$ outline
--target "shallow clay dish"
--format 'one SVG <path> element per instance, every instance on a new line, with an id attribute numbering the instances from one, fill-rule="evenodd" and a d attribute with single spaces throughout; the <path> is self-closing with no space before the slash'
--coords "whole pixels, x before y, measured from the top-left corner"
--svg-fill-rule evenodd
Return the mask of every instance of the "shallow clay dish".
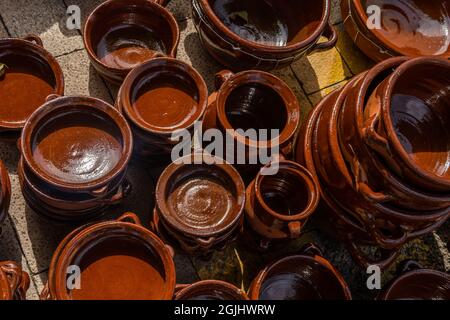
<path id="1" fill-rule="evenodd" d="M 204 301 L 207 300 L 220 301 L 229 300 L 233 301 L 242 300 L 248 300 L 247 294 L 233 285 L 223 281 L 213 280 L 205 280 L 189 285 L 185 286 L 181 289 L 175 294 L 175 300 L 200 300 Z"/>

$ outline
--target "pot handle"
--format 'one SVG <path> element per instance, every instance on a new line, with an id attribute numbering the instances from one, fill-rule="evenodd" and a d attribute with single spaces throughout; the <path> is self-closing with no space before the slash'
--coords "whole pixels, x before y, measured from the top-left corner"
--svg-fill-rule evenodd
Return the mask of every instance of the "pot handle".
<path id="1" fill-rule="evenodd" d="M 320 248 L 318 248 L 315 244 L 311 243 L 308 243 L 301 248 L 300 253 L 312 256 L 323 256 L 323 254 Z"/>
<path id="2" fill-rule="evenodd" d="M 211 237 L 206 240 L 199 238 L 195 239 L 195 240 L 201 248 L 206 249 L 210 249 L 211 247 L 214 243 L 216 239 L 215 237 Z"/>
<path id="3" fill-rule="evenodd" d="M 302 225 L 303 224 L 299 221 L 293 221 L 288 224 L 288 226 L 289 230 L 291 239 L 295 239 L 299 237 L 301 233 Z"/>
<path id="4" fill-rule="evenodd" d="M 326 27 L 322 35 L 322 36 L 326 37 L 328 40 L 324 42 L 317 43 L 313 46 L 312 51 L 315 52 L 319 52 L 324 51 L 330 49 L 336 45 L 338 38 L 338 34 L 336 29 L 329 21 Z"/>
<path id="5" fill-rule="evenodd" d="M 61 95 L 55 94 L 51 94 L 47 96 L 45 100 L 47 102 L 57 99 L 61 97 Z"/>
<path id="6" fill-rule="evenodd" d="M 160 5 L 165 7 L 166 6 L 167 6 L 170 1 L 171 0 L 151 0 L 154 2 Z"/>
<path id="7" fill-rule="evenodd" d="M 367 145 L 378 153 L 382 156 L 386 158 L 392 159 L 393 157 L 388 141 L 376 131 L 376 127 L 379 121 L 379 117 L 376 113 L 368 120 L 369 124 L 362 130 L 362 137 L 366 145 Z"/>
<path id="8" fill-rule="evenodd" d="M 130 193 L 132 188 L 131 185 L 127 179 L 123 180 L 122 184 L 114 195 L 108 199 L 100 201 L 101 203 L 109 205 L 114 205 L 119 203 Z"/>
<path id="9" fill-rule="evenodd" d="M 385 256 L 378 260 L 371 259 L 364 254 L 357 246 L 353 241 L 352 236 L 348 235 L 345 242 L 346 246 L 354 260 L 360 265 L 366 268 L 371 265 L 377 265 L 383 270 L 385 269 L 395 260 L 399 253 L 399 250 L 384 250 Z"/>
<path id="10" fill-rule="evenodd" d="M 30 284 L 30 278 L 27 272 L 22 271 L 22 276 L 21 281 L 17 289 L 17 292 L 21 300 L 25 300 L 26 298 L 26 293 L 29 288 Z"/>
<path id="11" fill-rule="evenodd" d="M 35 43 L 37 45 L 41 47 L 43 47 L 43 42 L 41 38 L 37 35 L 33 34 L 29 34 L 25 36 L 24 35 L 23 39 L 30 42 Z"/>
<path id="12" fill-rule="evenodd" d="M 7 276 L 9 280 L 10 284 L 11 291 L 14 295 L 19 287 L 20 289 L 22 278 L 22 272 L 20 267 L 14 262 L 10 261 L 7 261 L 3 263 L 0 267 Z"/>
<path id="13" fill-rule="evenodd" d="M 422 267 L 418 262 L 414 260 L 409 259 L 401 262 L 397 271 L 399 275 L 415 270 L 420 269 L 422 269 Z"/>
<path id="14" fill-rule="evenodd" d="M 402 229 L 401 231 L 401 235 L 396 238 L 388 238 L 383 235 L 376 226 L 374 217 L 370 214 L 368 214 L 366 223 L 368 231 L 372 237 L 376 242 L 379 246 L 385 249 L 394 249 L 402 246 L 408 241 L 409 237 L 408 232 Z"/>
<path id="15" fill-rule="evenodd" d="M 234 74 L 232 71 L 228 70 L 223 70 L 215 74 L 215 86 L 216 90 L 219 90 L 223 84 L 234 76 Z"/>
<path id="16" fill-rule="evenodd" d="M 117 221 L 124 222 L 130 222 L 137 225 L 142 226 L 142 224 L 140 218 L 135 214 L 131 212 L 126 212 L 117 219 Z"/>
<path id="17" fill-rule="evenodd" d="M 52 299 L 50 293 L 49 289 L 49 285 L 48 281 L 47 281 L 44 286 L 44 287 L 41 292 L 39 296 L 40 300 L 50 300 Z"/>

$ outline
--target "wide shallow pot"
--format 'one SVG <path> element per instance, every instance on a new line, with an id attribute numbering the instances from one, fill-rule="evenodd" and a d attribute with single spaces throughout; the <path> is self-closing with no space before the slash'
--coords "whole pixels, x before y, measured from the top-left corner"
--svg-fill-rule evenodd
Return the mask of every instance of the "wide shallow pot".
<path id="1" fill-rule="evenodd" d="M 0 300 L 26 300 L 26 293 L 29 287 L 30 283 L 30 279 L 28 274 L 22 270 L 22 268 L 16 263 L 12 261 L 2 261 L 0 264 Z"/>
<path id="2" fill-rule="evenodd" d="M 320 198 L 318 183 L 308 170 L 302 166 L 294 162 L 284 160 L 277 163 L 273 163 L 270 165 L 278 167 L 278 173 L 271 175 L 264 175 L 260 172 L 247 188 L 246 201 L 246 218 L 251 228 L 263 238 L 274 240 L 293 239 L 299 237 L 302 229 L 307 220 L 316 209 Z"/>
<path id="3" fill-rule="evenodd" d="M 380 300 L 450 300 L 450 275 L 447 273 L 429 269 L 425 269 L 415 262 L 410 260 L 403 262 L 399 276 L 391 281 L 383 290 L 377 298 Z"/>
<path id="4" fill-rule="evenodd" d="M 204 280 L 188 285 L 180 287 L 180 289 L 175 295 L 175 300 L 199 300 L 204 301 L 208 300 L 213 301 L 222 301 L 229 300 L 231 301 L 248 300 L 246 293 L 229 283 L 223 281 L 213 280 Z"/>
<path id="5" fill-rule="evenodd" d="M 343 0 L 341 5 L 345 28 L 358 47 L 373 60 L 380 61 L 393 56 L 408 56 L 412 57 L 425 56 L 437 56 L 445 58 L 450 58 L 450 41 L 448 35 L 448 30 L 450 26 L 450 17 L 447 9 L 450 4 L 447 0 L 443 1 L 439 0 L 428 1 L 412 0 Z M 380 22 L 380 26 L 368 27 L 378 21 Z M 375 6 L 379 8 L 380 16 L 376 17 L 378 10 Z"/>
<path id="6" fill-rule="evenodd" d="M 130 123 L 135 139 L 134 152 L 140 158 L 150 161 L 164 157 L 169 158 L 173 148 L 179 142 L 172 136 L 175 131 L 186 130 L 192 135 L 194 130 L 194 124 L 202 119 L 207 106 L 208 92 L 205 82 L 199 73 L 193 68 L 184 62 L 171 58 L 157 58 L 142 64 L 134 69 L 126 78 L 120 90 L 116 105 Z"/>
<path id="7" fill-rule="evenodd" d="M 63 73 L 56 59 L 47 51 L 43 47 L 42 41 L 37 35 L 29 35 L 21 39 L 0 39 L 0 139 L 5 140 L 17 140 L 26 121 L 35 110 L 44 103 L 47 96 L 51 94 L 57 94 L 62 95 L 64 92 L 64 80 Z"/>
<path id="8" fill-rule="evenodd" d="M 267 1 L 251 0 L 247 1 L 231 0 L 193 0 L 193 17 L 202 44 L 215 60 L 233 70 L 259 69 L 268 70 L 285 67 L 309 53 L 315 51 L 325 50 L 334 46 L 337 40 L 337 34 L 335 28 L 330 24 L 329 19 L 331 7 L 329 0 L 315 1 L 271 0 Z M 326 42 L 318 43 L 321 36 L 329 38 Z"/>
<path id="9" fill-rule="evenodd" d="M 304 247 L 299 255 L 288 256 L 277 261 L 269 265 L 261 271 L 253 281 L 249 290 L 249 298 L 252 300 L 351 300 L 351 294 L 347 284 L 341 274 L 323 256 L 320 250 L 313 245 L 309 244 Z"/>
<path id="10" fill-rule="evenodd" d="M 142 226 L 136 215 L 127 212 L 116 221 L 102 222 L 86 226 L 73 232 L 66 237 L 53 256 L 49 272 L 49 280 L 40 298 L 44 299 L 65 300 L 89 300 L 93 299 L 102 300 L 167 300 L 172 299 L 175 289 L 175 269 L 172 257 L 173 253 L 157 236 Z M 67 284 L 70 276 L 67 272 L 69 266 L 78 266 L 80 270 L 79 286 L 68 288 Z"/>
<path id="11" fill-rule="evenodd" d="M 215 249 L 218 244 L 228 243 L 235 239 L 235 235 L 240 231 L 245 201 L 245 186 L 237 171 L 230 165 L 226 163 L 221 159 L 205 154 L 197 154 L 179 159 L 179 161 L 168 166 L 160 176 L 156 189 L 156 211 L 166 231 L 181 244 L 194 243 L 196 250 L 187 250 L 192 254 L 206 254 Z"/>
<path id="12" fill-rule="evenodd" d="M 0 226 L 7 216 L 11 198 L 11 186 L 9 177 L 8 172 L 2 161 L 0 159 Z M 0 231 L 1 231 L 1 227 L 0 227 Z"/>
<path id="13" fill-rule="evenodd" d="M 85 46 L 94 67 L 105 79 L 115 84 L 120 85 L 128 73 L 139 64 L 162 54 L 175 57 L 179 41 L 179 30 L 176 20 L 172 14 L 161 6 L 167 1 L 133 0 L 110 0 L 101 4 L 91 13 L 86 22 L 83 34 Z"/>

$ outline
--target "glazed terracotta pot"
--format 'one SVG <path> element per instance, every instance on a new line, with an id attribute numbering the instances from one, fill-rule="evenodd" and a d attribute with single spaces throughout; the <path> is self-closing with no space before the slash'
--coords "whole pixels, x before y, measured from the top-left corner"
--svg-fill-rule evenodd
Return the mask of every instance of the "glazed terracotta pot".
<path id="1" fill-rule="evenodd" d="M 205 115 L 203 126 L 204 131 L 213 128 L 219 129 L 225 136 L 224 140 L 225 148 L 222 157 L 230 157 L 231 153 L 233 159 L 226 160 L 232 162 L 242 175 L 245 180 L 252 180 L 260 168 L 268 163 L 261 161 L 261 156 L 269 158 L 281 154 L 286 158 L 290 158 L 295 135 L 300 125 L 301 108 L 295 95 L 286 83 L 277 77 L 268 73 L 260 71 L 247 71 L 236 74 L 226 70 L 216 74 L 216 85 L 217 91 L 210 96 L 208 109 Z M 244 134 L 253 130 L 257 134 L 262 130 L 266 130 L 266 136 L 258 136 L 258 142 Z M 244 159 L 240 159 L 239 150 L 245 150 Z M 272 134 L 272 130 L 276 130 L 276 134 Z M 234 141 L 231 146 L 228 141 Z"/>
<path id="2" fill-rule="evenodd" d="M 193 0 L 193 17 L 202 44 L 213 58 L 230 69 L 235 70 L 257 69 L 270 70 L 287 66 L 311 52 L 325 50 L 333 47 L 337 41 L 337 32 L 329 21 L 331 4 L 329 0 L 311 1 L 272 0 L 263 2 L 256 0 L 247 1 L 229 0 Z M 317 43 L 321 36 L 328 38 L 326 42 Z"/>
<path id="3" fill-rule="evenodd" d="M 172 137 L 173 133 L 179 130 L 187 130 L 192 136 L 194 129 L 194 125 L 197 121 L 201 121 L 207 108 L 208 92 L 205 82 L 199 73 L 193 68 L 184 62 L 171 58 L 157 58 L 142 64 L 134 69 L 126 78 L 120 90 L 116 105 L 130 123 L 135 139 L 134 152 L 139 158 L 151 161 L 163 157 L 170 158 L 173 147 L 180 142 Z"/>
<path id="4" fill-rule="evenodd" d="M 109 221 L 89 225 L 79 229 L 67 236 L 54 254 L 49 271 L 49 281 L 40 297 L 44 299 L 67 300 L 88 300 L 92 299 L 101 300 L 168 300 L 172 298 L 175 290 L 175 269 L 172 257 L 173 253 L 162 241 L 151 232 L 143 227 L 135 214 L 127 213 L 115 221 Z M 66 284 L 68 276 L 66 269 L 71 265 L 77 265 L 81 268 L 80 283 L 80 289 L 68 289 Z"/>
<path id="5" fill-rule="evenodd" d="M 450 58 L 450 43 L 448 39 L 448 29 L 450 25 L 450 18 L 446 8 L 450 2 L 437 0 L 431 1 L 409 0 L 343 0 L 341 4 L 346 30 L 359 48 L 373 60 L 380 61 L 393 56 L 409 56 L 413 57 L 424 56 L 436 56 Z M 373 16 L 369 19 L 367 13 L 369 8 L 375 5 L 381 9 L 380 27 L 369 28 L 367 22 L 374 22 Z"/>
<path id="6" fill-rule="evenodd" d="M 160 177 L 156 189 L 156 211 L 165 229 L 170 235 L 178 240 L 181 244 L 189 242 L 197 246 L 196 254 L 208 253 L 219 244 L 227 243 L 235 239 L 235 234 L 239 232 L 242 221 L 245 199 L 245 186 L 237 171 L 230 165 L 218 158 L 203 154 L 203 161 L 200 154 L 179 158 L 179 162 L 173 163 L 167 167 Z"/>
<path id="7" fill-rule="evenodd" d="M 365 142 L 383 158 L 392 170 L 415 186 L 431 193 L 435 192 L 448 193 L 450 189 L 450 173 L 448 166 L 450 155 L 448 148 L 450 141 L 450 136 L 447 131 L 450 114 L 447 107 L 450 103 L 450 80 L 448 76 L 450 69 L 450 62 L 442 59 L 425 57 L 410 60 L 399 66 L 393 74 L 381 83 L 368 100 L 365 112 L 365 124 L 366 129 Z"/>
<path id="8" fill-rule="evenodd" d="M 299 255 L 289 256 L 281 259 L 269 265 L 261 271 L 253 281 L 249 290 L 249 296 L 251 300 L 351 300 L 351 294 L 347 284 L 342 276 L 323 256 L 320 250 L 313 245 L 309 244 L 304 247 Z"/>
<path id="9" fill-rule="evenodd" d="M 47 51 L 43 47 L 42 41 L 37 35 L 29 35 L 21 39 L 0 39 L 0 140 L 16 141 L 26 121 L 35 110 L 44 103 L 47 96 L 51 94 L 57 94 L 62 95 L 64 92 L 64 80 L 63 73 L 56 59 Z"/>
<path id="10" fill-rule="evenodd" d="M 263 175 L 259 173 L 254 181 L 247 187 L 246 198 L 246 217 L 247 221 L 253 230 L 266 239 L 277 240 L 298 238 L 304 225 L 307 220 L 317 207 L 320 197 L 318 183 L 306 168 L 294 162 L 288 161 L 281 161 L 276 165 L 279 168 L 277 173 L 273 175 Z"/>
<path id="11" fill-rule="evenodd" d="M 7 215 L 10 203 L 11 197 L 11 186 L 9 177 L 8 172 L 2 161 L 0 159 L 0 226 L 5 219 Z M 0 234 L 1 232 L 1 226 L 0 228 Z"/>
<path id="12" fill-rule="evenodd" d="M 169 1 L 131 0 L 110 0 L 101 4 L 91 13 L 86 22 L 83 34 L 85 47 L 95 69 L 108 81 L 120 85 L 128 73 L 139 64 L 162 54 L 175 58 L 179 40 L 179 30 L 176 20 L 172 14 L 161 6 Z"/>
<path id="13" fill-rule="evenodd" d="M 203 280 L 190 285 L 184 286 L 175 294 L 175 300 L 203 300 L 201 301 L 210 300 L 220 301 L 227 300 L 235 301 L 242 300 L 248 300 L 247 294 L 233 285 L 223 281 L 213 280 Z"/>
<path id="14" fill-rule="evenodd" d="M 30 283 L 30 279 L 28 274 L 22 270 L 22 268 L 16 263 L 12 261 L 2 261 L 0 264 L 0 300 L 26 300 L 26 293 L 29 287 Z"/>
<path id="15" fill-rule="evenodd" d="M 415 262 L 410 260 L 403 263 L 402 269 L 399 276 L 393 280 L 386 286 L 378 297 L 379 300 L 450 300 L 450 274 L 430 269 L 425 269 Z"/>

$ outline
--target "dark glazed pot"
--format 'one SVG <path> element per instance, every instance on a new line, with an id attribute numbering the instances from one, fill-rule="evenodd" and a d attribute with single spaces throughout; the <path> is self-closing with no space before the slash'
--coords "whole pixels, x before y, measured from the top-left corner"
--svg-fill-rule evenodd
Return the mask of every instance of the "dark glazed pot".
<path id="1" fill-rule="evenodd" d="M 156 189 L 156 214 L 160 222 L 154 220 L 155 227 L 164 226 L 162 232 L 168 234 L 178 242 L 184 250 L 193 255 L 205 255 L 216 249 L 221 248 L 235 239 L 241 229 L 245 199 L 245 186 L 238 172 L 230 165 L 218 158 L 203 154 L 203 161 L 200 154 L 179 158 L 179 162 L 173 163 L 167 167 L 160 177 Z"/>
<path id="2" fill-rule="evenodd" d="M 207 107 L 208 93 L 206 85 L 200 74 L 193 68 L 187 64 L 172 58 L 156 58 L 142 64 L 134 69 L 126 78 L 120 90 L 116 105 L 131 125 L 132 130 L 135 138 L 134 151 L 139 158 L 150 161 L 164 157 L 169 158 L 173 148 L 178 142 L 172 138 L 172 134 L 179 130 L 186 130 L 193 134 L 195 122 L 202 120 Z"/>
<path id="3" fill-rule="evenodd" d="M 105 79 L 114 84 L 120 85 L 128 73 L 135 67 L 141 63 L 163 54 L 175 58 L 179 40 L 179 30 L 176 20 L 172 14 L 161 6 L 169 1 L 131 0 L 109 0 L 98 6 L 88 17 L 83 33 L 85 46 L 94 67 Z"/>
<path id="4" fill-rule="evenodd" d="M 172 257 L 173 253 L 158 237 L 142 226 L 136 215 L 127 212 L 117 220 L 98 223 L 86 226 L 77 230 L 66 237 L 53 256 L 49 272 L 49 281 L 41 295 L 41 299 L 68 300 L 167 300 L 172 299 L 175 289 L 175 269 Z M 80 289 L 67 289 L 67 275 L 66 270 L 71 265 L 77 265 L 81 268 Z"/>
<path id="5" fill-rule="evenodd" d="M 243 1 L 235 0 L 193 0 L 193 18 L 202 43 L 207 50 L 216 60 L 230 69 L 238 71 L 252 69 L 270 70 L 284 67 L 313 51 L 325 50 L 334 46 L 337 40 L 337 32 L 329 22 L 330 10 L 330 0 L 315 1 L 275 0 L 264 1 L 254 0 Z M 321 36 L 329 38 L 326 42 L 318 43 Z"/>
<path id="6" fill-rule="evenodd" d="M 322 257 L 322 252 L 313 245 L 309 244 L 304 247 L 299 255 L 289 256 L 281 259 L 271 264 L 262 270 L 253 281 L 249 290 L 249 298 L 252 300 L 351 300 L 351 294 L 347 284 L 341 274 L 327 260 Z"/>
<path id="7" fill-rule="evenodd" d="M 22 268 L 16 263 L 12 261 L 2 261 L 0 264 L 0 300 L 26 300 L 26 293 L 29 287 L 30 283 L 30 279 L 28 274 L 22 270 Z"/>
<path id="8" fill-rule="evenodd" d="M 413 261 L 409 260 L 404 262 L 399 276 L 389 283 L 378 297 L 379 300 L 450 300 L 450 274 L 430 269 L 425 269 Z"/>
<path id="9" fill-rule="evenodd" d="M 175 300 L 199 300 L 203 301 L 207 300 L 220 301 L 224 301 L 228 300 L 231 301 L 248 300 L 247 294 L 233 285 L 223 281 L 213 280 L 205 280 L 189 285 L 185 286 L 175 294 Z"/>
<path id="10" fill-rule="evenodd" d="M 20 135 L 20 131 L 31 114 L 40 106 L 44 103 L 47 96 L 51 94 L 64 94 L 64 80 L 63 73 L 56 59 L 47 51 L 43 47 L 42 41 L 37 35 L 29 35 L 21 39 L 0 39 L 0 64 L 6 65 L 0 71 L 0 140 L 15 141 Z"/>
<path id="11" fill-rule="evenodd" d="M 1 232 L 1 225 L 5 219 L 7 215 L 10 203 L 11 197 L 11 186 L 9 177 L 8 172 L 2 161 L 0 159 L 0 234 Z"/>

